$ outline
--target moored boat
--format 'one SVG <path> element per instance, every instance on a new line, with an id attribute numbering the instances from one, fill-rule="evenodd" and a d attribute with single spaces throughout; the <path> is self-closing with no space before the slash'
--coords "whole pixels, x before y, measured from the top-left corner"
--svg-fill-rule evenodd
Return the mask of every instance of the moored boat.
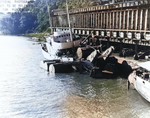
<path id="1" fill-rule="evenodd" d="M 74 50 L 75 49 L 77 48 L 82 40 L 79 36 L 76 35 L 69 32 L 71 31 L 69 30 L 65 31 L 57 31 L 53 33 L 55 34 L 46 37 L 46 43 L 43 43 L 42 46 L 42 52 L 45 58 L 50 60 L 57 59 L 61 58 L 61 56 L 66 55 L 72 54 Z M 71 41 L 70 35 L 72 34 L 72 39 Z"/>
<path id="2" fill-rule="evenodd" d="M 139 94 L 149 102 L 150 102 L 150 80 L 149 76 L 150 72 L 150 66 L 149 68 L 150 62 L 150 61 L 146 61 L 148 62 L 144 62 L 137 64 L 141 67 L 138 68 L 129 75 L 128 80 L 130 83 L 133 83 L 134 87 L 139 93 Z"/>

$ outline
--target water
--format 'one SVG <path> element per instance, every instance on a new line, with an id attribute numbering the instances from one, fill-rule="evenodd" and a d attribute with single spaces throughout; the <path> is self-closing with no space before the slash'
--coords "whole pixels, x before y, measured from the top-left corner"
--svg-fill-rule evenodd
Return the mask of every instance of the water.
<path id="1" fill-rule="evenodd" d="M 138 94 L 138 92 L 131 87 L 131 88 L 128 92 L 127 87 L 127 80 L 121 78 L 111 79 L 95 79 L 91 78 L 87 75 L 81 75 L 77 73 L 63 74 L 49 74 L 44 70 L 39 67 L 40 61 L 44 59 L 40 49 L 40 45 L 38 43 L 30 41 L 26 37 L 16 36 L 0 36 L 0 87 L 0 118 L 128 118 L 146 118 L 150 116 L 150 104 Z"/>

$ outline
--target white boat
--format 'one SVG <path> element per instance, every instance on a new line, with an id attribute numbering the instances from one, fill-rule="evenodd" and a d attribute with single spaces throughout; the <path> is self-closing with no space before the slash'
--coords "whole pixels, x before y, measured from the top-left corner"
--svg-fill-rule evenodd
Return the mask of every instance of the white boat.
<path id="1" fill-rule="evenodd" d="M 134 87 L 139 93 L 140 95 L 148 101 L 150 102 L 150 80 L 149 76 L 150 72 L 150 61 L 146 61 L 148 62 L 143 62 L 138 64 L 140 67 L 135 70 L 137 71 L 132 71 L 134 72 L 130 74 L 128 78 L 129 82 L 132 83 L 133 83 Z"/>
<path id="2" fill-rule="evenodd" d="M 74 59 L 72 58 L 68 58 L 63 56 L 62 58 L 62 54 L 63 55 L 73 54 L 74 52 L 73 50 L 78 47 L 80 43 L 83 40 L 80 37 L 72 33 L 72 29 L 71 28 L 69 16 L 68 5 L 67 0 L 66 1 L 66 6 L 67 16 L 68 20 L 69 30 L 63 30 L 63 31 L 56 29 L 56 32 L 52 33 L 54 34 L 47 37 L 46 38 L 46 43 L 44 44 L 42 44 L 42 52 L 45 58 L 49 60 L 52 60 L 59 59 L 63 61 L 69 61 Z M 51 18 L 49 8 L 48 6 L 49 19 L 50 21 L 51 31 L 53 31 L 52 29 Z M 65 60 L 62 60 L 63 59 Z"/>
<path id="3" fill-rule="evenodd" d="M 72 54 L 72 50 L 78 47 L 80 43 L 83 40 L 80 37 L 74 34 L 72 34 L 72 39 L 71 41 L 70 35 L 70 33 L 71 35 L 70 30 L 66 30 L 68 31 L 58 31 L 54 32 L 54 34 L 47 37 L 46 38 L 46 43 L 43 43 L 42 46 L 42 52 L 45 58 L 49 60 L 57 59 L 61 59 L 62 57 L 62 55 Z M 63 58 L 65 58 L 64 56 Z"/>

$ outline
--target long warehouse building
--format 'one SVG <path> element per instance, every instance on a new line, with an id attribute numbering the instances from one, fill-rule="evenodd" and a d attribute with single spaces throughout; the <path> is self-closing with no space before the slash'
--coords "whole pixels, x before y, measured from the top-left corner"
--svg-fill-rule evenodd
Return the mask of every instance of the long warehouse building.
<path id="1" fill-rule="evenodd" d="M 70 10 L 69 11 L 71 26 L 73 30 L 76 34 L 84 36 L 89 35 L 91 31 L 94 31 L 95 35 L 96 35 L 102 38 L 102 40 L 106 40 L 106 36 L 108 41 L 108 39 L 113 42 L 119 42 L 121 38 L 124 43 L 134 44 L 136 40 L 137 41 L 139 45 L 149 45 L 150 39 L 150 0 L 142 0 L 138 1 L 131 1 L 113 4 L 102 5 L 85 8 L 72 9 Z M 60 29 L 65 30 L 69 27 L 68 23 L 66 10 L 55 10 L 51 12 L 51 16 L 52 26 L 53 30 Z"/>

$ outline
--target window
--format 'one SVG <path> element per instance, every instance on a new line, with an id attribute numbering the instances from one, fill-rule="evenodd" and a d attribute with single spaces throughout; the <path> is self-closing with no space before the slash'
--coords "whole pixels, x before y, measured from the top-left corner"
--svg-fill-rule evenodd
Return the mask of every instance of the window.
<path id="1" fill-rule="evenodd" d="M 13 4 L 12 7 L 16 7 L 16 4 Z"/>
<path id="2" fill-rule="evenodd" d="M 0 7 L 4 7 L 4 4 L 0 4 Z"/>
<path id="3" fill-rule="evenodd" d="M 18 7 L 23 7 L 23 5 L 21 4 L 19 4 Z"/>
<path id="4" fill-rule="evenodd" d="M 7 7 L 11 7 L 11 5 L 9 4 L 7 4 Z"/>
<path id="5" fill-rule="evenodd" d="M 12 11 L 15 11 L 17 9 L 13 8 L 12 7 Z"/>
<path id="6" fill-rule="evenodd" d="M 3 8 L 3 11 L 8 11 L 8 8 Z"/>

